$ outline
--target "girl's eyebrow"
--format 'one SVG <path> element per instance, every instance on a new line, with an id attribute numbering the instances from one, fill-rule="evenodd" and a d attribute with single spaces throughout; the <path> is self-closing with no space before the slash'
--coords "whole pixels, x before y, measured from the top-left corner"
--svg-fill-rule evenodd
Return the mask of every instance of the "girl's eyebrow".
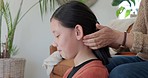
<path id="1" fill-rule="evenodd" d="M 57 31 L 54 30 L 53 33 L 56 34 L 57 34 Z"/>
<path id="2" fill-rule="evenodd" d="M 54 30 L 53 33 L 53 34 L 58 35 L 59 33 L 58 32 Z"/>
<path id="3" fill-rule="evenodd" d="M 55 33 L 55 31 L 52 31 L 52 33 Z"/>

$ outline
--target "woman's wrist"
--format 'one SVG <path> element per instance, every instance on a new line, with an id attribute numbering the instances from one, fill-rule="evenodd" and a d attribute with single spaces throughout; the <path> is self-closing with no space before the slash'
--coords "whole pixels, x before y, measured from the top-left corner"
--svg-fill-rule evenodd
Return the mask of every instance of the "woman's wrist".
<path id="1" fill-rule="evenodd" d="M 134 42 L 134 38 L 132 33 L 127 33 L 127 36 L 126 43 L 125 43 L 128 48 L 131 48 Z"/>
<path id="2" fill-rule="evenodd" d="M 116 49 L 120 47 L 123 43 L 125 35 L 124 36 L 124 32 L 122 32 L 115 30 L 115 41 L 110 45 L 112 48 L 116 48 Z"/>
<path id="3" fill-rule="evenodd" d="M 125 32 L 120 32 L 118 31 L 119 36 L 116 42 L 116 44 L 118 45 L 117 49 L 118 48 L 122 46 L 126 46 L 126 39 L 127 33 Z"/>

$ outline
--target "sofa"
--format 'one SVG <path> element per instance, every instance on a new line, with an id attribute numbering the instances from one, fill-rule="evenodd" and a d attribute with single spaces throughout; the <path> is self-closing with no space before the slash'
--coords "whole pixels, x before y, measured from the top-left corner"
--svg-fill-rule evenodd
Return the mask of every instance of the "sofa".
<path id="1" fill-rule="evenodd" d="M 55 65 L 53 70 L 50 74 L 50 78 L 62 78 L 67 69 L 69 69 L 69 68 L 74 66 L 73 60 L 64 60 L 64 58 L 61 62 L 56 65 Z M 135 20 L 135 18 L 130 18 L 132 19 L 125 19 L 121 20 L 117 19 L 111 21 L 108 25 L 109 26 L 112 28 L 123 32 L 124 31 L 130 32 L 130 31 Z M 110 52 L 111 50 L 111 55 L 135 55 L 135 53 L 131 52 L 123 52 L 117 53 L 113 50 L 111 48 Z M 50 47 L 50 51 L 51 55 L 55 50 L 56 52 L 57 48 L 51 45 Z"/>

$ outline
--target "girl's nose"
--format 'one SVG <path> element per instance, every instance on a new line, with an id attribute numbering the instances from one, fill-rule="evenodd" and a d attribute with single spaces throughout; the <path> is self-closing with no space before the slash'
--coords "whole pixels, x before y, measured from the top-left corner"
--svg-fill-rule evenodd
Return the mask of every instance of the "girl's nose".
<path id="1" fill-rule="evenodd" d="M 53 42 L 52 45 L 56 47 L 58 47 L 57 43 L 55 42 Z"/>

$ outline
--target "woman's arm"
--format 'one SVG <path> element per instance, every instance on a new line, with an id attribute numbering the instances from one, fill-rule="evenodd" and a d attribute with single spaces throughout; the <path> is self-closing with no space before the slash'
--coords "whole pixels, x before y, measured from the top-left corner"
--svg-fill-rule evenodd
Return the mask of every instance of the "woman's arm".
<path id="1" fill-rule="evenodd" d="M 117 48 L 116 49 L 120 47 L 120 46 L 123 42 L 124 38 L 124 32 L 119 32 L 121 31 L 114 30 L 106 26 L 104 26 L 97 24 L 97 28 L 100 29 L 100 30 L 92 34 L 84 36 L 84 40 L 83 40 L 85 45 L 89 46 L 91 49 L 96 49 L 101 48 L 107 46 L 109 46 L 113 48 Z M 128 32 L 126 39 L 126 45 L 127 47 L 131 47 L 133 43 L 133 35 L 129 33 Z"/>
<path id="2" fill-rule="evenodd" d="M 147 35 L 148 29 L 148 9 L 147 4 L 148 6 L 148 0 L 142 0 L 141 4 L 139 9 L 138 16 L 132 30 L 132 32 L 127 34 L 126 42 L 126 46 L 132 50 L 130 51 L 137 52 L 146 52 L 144 53 L 148 52 L 148 33 Z M 123 41 L 124 37 L 124 33 L 119 31 L 117 31 L 105 26 L 97 25 L 98 29 L 100 29 L 100 30 L 92 34 L 84 36 L 84 44 L 88 46 L 92 49 L 96 49 L 104 47 L 108 45 L 114 48 L 119 48 L 119 45 L 121 45 Z"/>
<path id="3" fill-rule="evenodd" d="M 148 52 L 148 35 L 147 33 L 148 29 L 147 31 L 148 25 L 148 5 L 147 7 L 148 3 L 148 0 L 142 0 L 142 2 L 141 2 L 138 14 L 136 21 L 133 26 L 131 34 L 133 35 L 133 44 L 131 48 L 130 46 L 131 51 L 136 52 Z"/>

